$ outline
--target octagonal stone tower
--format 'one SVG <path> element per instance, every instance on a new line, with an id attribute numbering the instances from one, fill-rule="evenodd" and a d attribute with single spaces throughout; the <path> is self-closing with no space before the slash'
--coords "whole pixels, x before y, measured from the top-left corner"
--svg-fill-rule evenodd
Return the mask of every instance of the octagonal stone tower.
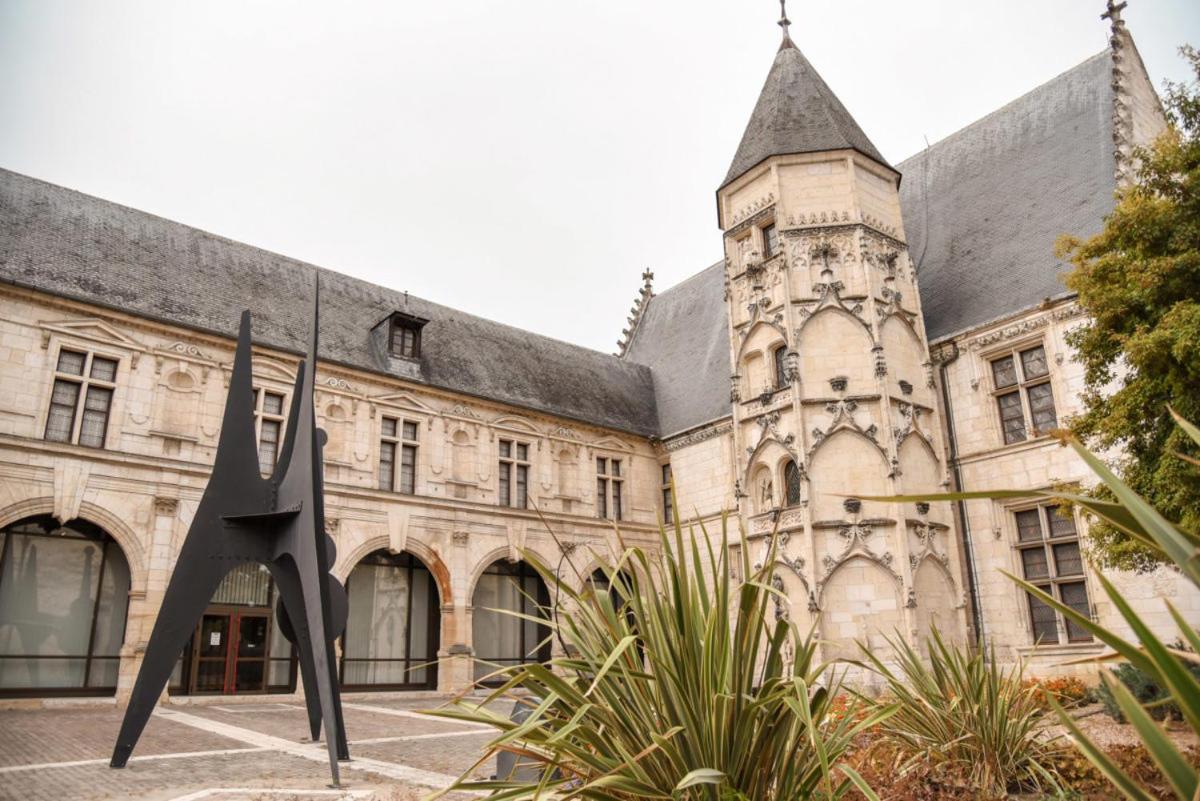
<path id="1" fill-rule="evenodd" d="M 772 582 L 786 590 L 791 603 L 779 603 L 775 614 L 792 618 L 804 632 L 815 621 L 828 657 L 857 655 L 855 639 L 877 646 L 895 631 L 920 644 L 933 624 L 949 639 L 962 640 L 966 629 L 964 585 L 950 506 L 858 500 L 861 496 L 941 492 L 949 486 L 934 374 L 920 308 L 916 272 L 905 243 L 898 189 L 900 179 L 788 35 L 785 18 L 783 40 L 725 180 L 717 192 L 719 226 L 724 234 L 739 511 L 751 539 L 753 563 L 765 559 L 772 531 L 779 537 L 778 560 Z"/>

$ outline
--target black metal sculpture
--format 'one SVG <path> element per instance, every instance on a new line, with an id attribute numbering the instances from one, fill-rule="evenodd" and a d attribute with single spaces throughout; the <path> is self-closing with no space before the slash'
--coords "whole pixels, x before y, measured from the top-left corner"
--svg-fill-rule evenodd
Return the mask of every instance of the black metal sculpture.
<path id="1" fill-rule="evenodd" d="M 126 712 L 110 763 L 113 768 L 124 767 L 180 655 L 219 584 L 232 568 L 245 562 L 266 564 L 279 591 L 278 618 L 282 632 L 297 647 L 312 739 L 316 741 L 324 720 L 333 784 L 339 785 L 338 759 L 349 759 L 336 674 L 333 641 L 345 628 L 348 608 L 345 589 L 329 571 L 335 557 L 335 542 L 325 533 L 322 470 L 323 431 L 316 429 L 313 392 L 318 339 L 319 279 L 315 290 L 311 338 L 307 356 L 298 368 L 282 451 L 270 478 L 261 477 L 256 446 L 251 361 L 251 312 L 242 312 L 234 365 L 212 475 L 185 540 L 164 597 Z"/>

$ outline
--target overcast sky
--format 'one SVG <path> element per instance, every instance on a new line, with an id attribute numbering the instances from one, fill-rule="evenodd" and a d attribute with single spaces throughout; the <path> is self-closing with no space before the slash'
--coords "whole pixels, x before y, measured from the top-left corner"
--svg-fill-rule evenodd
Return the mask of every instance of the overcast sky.
<path id="1" fill-rule="evenodd" d="M 713 195 L 733 155 L 779 41 L 777 0 L 575 0 L 312 2 L 249 0 L 0 1 L 0 166 L 515 325 L 611 353 L 646 266 L 656 273 L 656 289 L 667 288 L 718 259 L 721 249 Z M 793 37 L 884 155 L 895 163 L 1068 69 L 1108 45 L 1100 0 L 909 0 L 792 2 Z M 1188 77 L 1176 48 L 1186 42 L 1200 45 L 1200 1 L 1131 0 L 1126 18 L 1155 84 Z"/>

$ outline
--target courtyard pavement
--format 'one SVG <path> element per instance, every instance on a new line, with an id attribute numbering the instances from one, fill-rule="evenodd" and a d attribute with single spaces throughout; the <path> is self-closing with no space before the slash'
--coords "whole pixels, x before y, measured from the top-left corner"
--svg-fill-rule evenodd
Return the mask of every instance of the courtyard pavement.
<path id="1" fill-rule="evenodd" d="M 325 744 L 309 742 L 303 702 L 291 698 L 250 702 L 222 700 L 157 707 L 126 769 L 111 770 L 107 763 L 123 712 L 112 704 L 65 704 L 26 709 L 0 709 L 0 799 L 30 801 L 332 801 L 336 799 L 369 799 L 373 801 L 415 801 L 434 789 L 444 787 L 476 762 L 491 730 L 436 718 L 419 712 L 442 704 L 440 699 L 356 695 L 344 698 L 344 715 L 352 760 L 341 764 L 342 789 L 331 789 Z M 492 759 L 475 772 L 480 779 L 489 776 L 496 770 Z"/>

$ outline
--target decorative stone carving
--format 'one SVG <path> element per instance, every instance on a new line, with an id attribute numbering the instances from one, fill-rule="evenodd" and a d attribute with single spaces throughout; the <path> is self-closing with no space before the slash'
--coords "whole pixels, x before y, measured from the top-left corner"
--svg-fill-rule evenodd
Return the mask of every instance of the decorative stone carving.
<path id="1" fill-rule="evenodd" d="M 171 517 L 176 515 L 178 508 L 178 498 L 157 496 L 154 499 L 154 507 L 156 515 Z"/>
<path id="2" fill-rule="evenodd" d="M 671 439 L 665 442 L 665 446 L 668 451 L 675 451 L 723 435 L 732 431 L 732 422 L 726 422 L 694 430 L 685 434 Z"/>

